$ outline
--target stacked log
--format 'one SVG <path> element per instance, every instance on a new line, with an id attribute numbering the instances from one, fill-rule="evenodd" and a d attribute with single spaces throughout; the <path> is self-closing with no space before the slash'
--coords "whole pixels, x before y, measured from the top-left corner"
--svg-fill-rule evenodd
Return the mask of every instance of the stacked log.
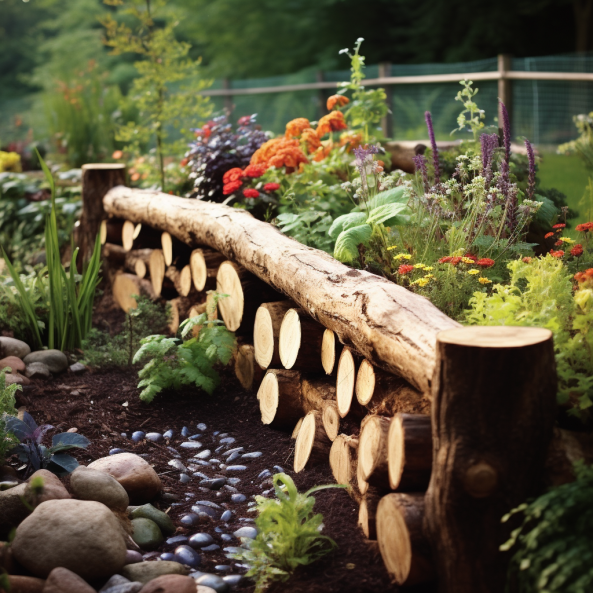
<path id="1" fill-rule="evenodd" d="M 337 340 L 334 332 L 329 329 L 325 329 L 322 340 L 321 351 L 321 363 L 324 370 L 327 375 L 331 375 L 334 373 L 336 360 L 341 353 L 341 346 Z"/>
<path id="2" fill-rule="evenodd" d="M 254 342 L 256 360 L 262 369 L 266 369 L 271 366 L 278 366 L 281 364 L 278 344 L 282 322 L 287 311 L 294 308 L 294 303 L 291 301 L 281 301 L 262 304 L 257 310 L 254 322 L 253 338 Z"/>
<path id="3" fill-rule="evenodd" d="M 309 316 L 302 309 L 292 308 L 287 310 L 283 318 L 278 337 L 278 349 L 280 361 L 285 369 L 303 370 L 309 372 L 323 372 L 321 357 L 323 336 L 325 328 Z"/>

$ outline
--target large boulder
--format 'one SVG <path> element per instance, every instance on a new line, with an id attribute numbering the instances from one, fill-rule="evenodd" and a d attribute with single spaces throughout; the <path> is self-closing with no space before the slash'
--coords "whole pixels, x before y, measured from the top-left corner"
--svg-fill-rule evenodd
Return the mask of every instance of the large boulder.
<path id="1" fill-rule="evenodd" d="M 23 341 L 8 337 L 1 336 L 0 339 L 0 357 L 4 357 L 15 356 L 22 359 L 31 352 L 31 348 Z"/>
<path id="2" fill-rule="evenodd" d="M 70 486 L 75 497 L 84 500 L 93 500 L 102 503 L 111 509 L 122 511 L 126 510 L 129 503 L 129 498 L 127 493 L 123 486 L 112 476 L 105 472 L 83 466 L 79 466 L 71 475 L 70 480 Z"/>
<path id="3" fill-rule="evenodd" d="M 127 565 L 118 573 L 132 581 L 136 581 L 145 584 L 154 579 L 163 575 L 176 574 L 187 576 L 190 572 L 188 568 L 178 562 L 170 561 L 161 561 L 157 562 L 144 562 L 136 564 Z"/>
<path id="4" fill-rule="evenodd" d="M 143 504 L 151 501 L 158 495 L 162 488 L 162 483 L 155 471 L 143 458 L 131 453 L 120 453 L 99 459 L 89 465 L 89 468 L 105 472 L 114 477 L 124 488 L 128 494 L 132 504 Z"/>
<path id="5" fill-rule="evenodd" d="M 174 575 L 164 575 L 154 579 L 145 585 L 140 591 L 140 593 L 196 593 L 196 582 L 190 576 Z"/>
<path id="6" fill-rule="evenodd" d="M 76 574 L 65 568 L 59 567 L 52 570 L 46 581 L 43 593 L 96 593 L 94 588 L 89 585 L 86 581 Z"/>
<path id="7" fill-rule="evenodd" d="M 51 350 L 41 350 L 32 352 L 24 357 L 24 361 L 26 365 L 36 362 L 44 363 L 52 373 L 60 373 L 68 368 L 68 361 L 66 355 L 59 350 L 53 349 Z"/>
<path id="8" fill-rule="evenodd" d="M 124 565 L 126 557 L 126 544 L 118 521 L 113 513 L 103 504 L 93 501 L 71 500 L 52 500 L 42 503 L 18 526 L 12 546 L 15 559 L 33 575 L 46 578 L 54 568 L 61 567 L 67 568 L 85 579 L 95 579 L 106 578 L 120 571 Z"/>

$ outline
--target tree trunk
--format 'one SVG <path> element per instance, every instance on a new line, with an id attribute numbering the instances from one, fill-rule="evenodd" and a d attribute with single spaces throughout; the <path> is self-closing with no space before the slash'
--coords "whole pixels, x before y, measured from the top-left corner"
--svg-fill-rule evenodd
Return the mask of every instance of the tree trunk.
<path id="1" fill-rule="evenodd" d="M 297 474 L 307 466 L 312 466 L 323 463 L 327 463 L 331 447 L 331 442 L 327 436 L 323 427 L 320 411 L 311 411 L 305 416 L 298 434 L 295 445 L 294 460 L 294 470 Z"/>
<path id="2" fill-rule="evenodd" d="M 342 346 L 337 340 L 334 332 L 329 329 L 325 329 L 323 336 L 321 350 L 321 360 L 322 366 L 327 375 L 333 375 L 335 368 L 335 364 L 337 359 L 341 353 Z"/>
<path id="3" fill-rule="evenodd" d="M 295 306 L 292 301 L 285 300 L 280 302 L 266 303 L 262 304 L 257 310 L 254 322 L 254 338 L 255 354 L 257 363 L 264 369 L 270 366 L 279 366 L 281 363 L 278 348 L 278 340 L 282 321 L 286 312 Z"/>
<path id="4" fill-rule="evenodd" d="M 321 347 L 325 328 L 313 319 L 303 310 L 291 308 L 287 311 L 283 318 L 279 333 L 278 346 L 280 360 L 284 368 L 313 372 L 323 372 L 321 361 Z"/>
<path id="5" fill-rule="evenodd" d="M 421 492 L 427 489 L 430 479 L 432 468 L 432 445 L 431 422 L 430 416 L 413 414 L 397 414 L 390 423 L 388 438 L 388 457 L 389 481 L 391 489 L 403 492 Z"/>
<path id="6" fill-rule="evenodd" d="M 237 378 L 243 387 L 249 391 L 258 391 L 262 382 L 264 373 L 259 366 L 255 363 L 253 345 L 249 344 L 243 344 L 238 346 L 235 356 L 235 373 Z"/>
<path id="7" fill-rule="evenodd" d="M 377 536 L 380 551 L 387 570 L 397 585 L 413 585 L 433 581 L 435 574 L 430 547 L 423 526 L 425 511 L 424 494 L 410 494 L 392 493 L 383 497 L 379 503 L 376 516 Z M 445 548 L 440 550 L 443 556 L 447 556 L 449 550 Z"/>
<path id="8" fill-rule="evenodd" d="M 436 558 L 440 590 L 445 593 L 500 593 L 504 591 L 509 557 L 498 550 L 510 535 L 510 525 L 501 523 L 501 517 L 541 489 L 545 456 L 551 439 L 556 409 L 556 376 L 552 337 L 550 330 L 536 328 L 504 327 L 470 327 L 442 332 L 437 341 L 437 372 L 434 379 L 432 412 L 433 462 L 432 476 L 426 499 L 426 524 Z"/>
<path id="9" fill-rule="evenodd" d="M 301 377 L 299 371 L 277 370 L 268 370 L 258 390 L 257 397 L 259 401 L 263 424 L 268 424 L 274 427 L 292 429 L 303 413 L 301 382 Z"/>
<path id="10" fill-rule="evenodd" d="M 207 245 L 239 263 L 283 294 L 287 295 L 319 322 L 336 333 L 340 342 L 351 345 L 372 363 L 404 378 L 423 393 L 428 393 L 435 364 L 436 335 L 441 330 L 459 327 L 458 323 L 448 318 L 426 299 L 374 274 L 349 268 L 327 254 L 298 243 L 267 223 L 256 220 L 248 212 L 217 204 L 172 197 L 158 192 L 118 188 L 110 191 L 104 199 L 105 210 L 111 215 L 151 225 L 163 231 L 167 231 L 193 247 Z"/>
<path id="11" fill-rule="evenodd" d="M 574 463 L 578 461 L 583 461 L 588 465 L 593 464 L 593 434 L 589 433 L 577 432 L 555 428 L 552 440 L 549 447 L 546 459 L 545 472 L 545 478 L 546 486 L 556 486 L 572 482 L 576 479 L 574 471 Z"/>
<path id="12" fill-rule="evenodd" d="M 403 379 L 373 366 L 369 361 L 363 359 L 358 370 L 355 388 L 357 399 L 360 404 L 366 407 L 371 414 L 390 416 L 400 412 L 411 413 L 429 413 L 430 407 L 430 400 L 411 386 Z"/>
<path id="13" fill-rule="evenodd" d="M 361 496 L 358 486 L 357 479 L 357 454 L 359 442 L 358 438 L 350 436 L 341 433 L 333 442 L 330 450 L 329 459 L 330 466 L 336 483 L 347 485 L 349 494 L 355 501 L 360 502 Z"/>
<path id="14" fill-rule="evenodd" d="M 366 482 L 383 490 L 389 490 L 388 455 L 388 435 L 391 422 L 391 418 L 380 416 L 372 416 L 365 421 L 364 425 L 361 429 L 358 456 L 358 462 L 361 468 L 361 476 Z"/>
<path id="15" fill-rule="evenodd" d="M 124 164 L 84 164 L 82 168 L 82 212 L 77 231 L 77 242 L 81 263 L 89 260 L 92 254 L 97 234 L 100 230 L 103 220 L 106 216 L 103 205 L 103 199 L 109 190 L 115 187 L 126 183 L 126 173 Z"/>

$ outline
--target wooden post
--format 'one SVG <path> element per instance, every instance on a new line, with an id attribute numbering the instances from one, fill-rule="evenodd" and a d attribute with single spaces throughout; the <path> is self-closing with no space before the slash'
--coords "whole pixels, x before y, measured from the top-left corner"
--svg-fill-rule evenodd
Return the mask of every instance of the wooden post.
<path id="1" fill-rule="evenodd" d="M 394 131 L 393 128 L 392 99 L 392 85 L 386 84 L 385 83 L 384 88 L 386 95 L 386 101 L 389 111 L 381 120 L 381 126 L 383 133 L 386 138 L 393 138 Z M 391 74 L 391 64 L 387 62 L 379 63 L 379 78 L 388 78 Z"/>
<path id="2" fill-rule="evenodd" d="M 105 217 L 103 206 L 103 198 L 110 189 L 119 185 L 125 185 L 126 181 L 125 165 L 116 163 L 107 163 L 103 164 L 86 164 L 82 166 L 82 212 L 77 232 L 77 243 L 80 249 L 80 262 L 87 261 L 91 256 L 96 236 L 99 231 L 102 221 Z"/>
<path id="3" fill-rule="evenodd" d="M 231 92 L 230 93 L 231 87 L 231 83 L 229 79 L 223 77 L 222 82 L 222 88 L 229 91 L 229 92 L 224 95 L 224 109 L 226 113 L 227 117 L 231 118 L 230 117 L 233 110 L 233 98 Z"/>
<path id="4" fill-rule="evenodd" d="M 437 360 L 433 382 L 432 426 L 433 446 L 432 476 L 426 498 L 426 530 L 429 535 L 437 567 L 440 592 L 445 593 L 504 593 L 509 557 L 499 551 L 499 546 L 509 538 L 510 526 L 500 522 L 504 514 L 538 492 L 542 484 L 544 463 L 555 420 L 557 383 L 552 335 L 546 328 L 503 327 L 468 327 L 440 332 L 437 337 Z"/>
<path id="5" fill-rule="evenodd" d="M 509 118 L 512 126 L 512 81 L 507 77 L 507 73 L 511 70 L 511 64 L 512 56 L 505 54 L 498 54 L 498 97 L 505 105 L 509 114 Z M 503 127 L 502 121 L 503 122 L 501 109 L 499 103 L 498 110 L 498 121 L 499 129 Z"/>

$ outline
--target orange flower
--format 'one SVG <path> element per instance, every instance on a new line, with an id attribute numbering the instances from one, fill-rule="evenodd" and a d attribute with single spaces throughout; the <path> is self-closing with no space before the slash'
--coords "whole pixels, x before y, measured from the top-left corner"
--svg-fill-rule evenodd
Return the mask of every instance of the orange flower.
<path id="1" fill-rule="evenodd" d="M 250 162 L 251 165 L 259 164 L 267 166 L 269 160 L 286 140 L 286 137 L 279 137 L 270 140 L 261 145 L 259 149 L 252 155 Z"/>
<path id="2" fill-rule="evenodd" d="M 345 122 L 343 113 L 339 111 L 333 111 L 327 115 L 322 117 L 319 121 L 318 126 L 316 131 L 318 136 L 321 138 L 326 134 L 333 131 L 337 131 L 347 129 L 347 126 Z"/>
<path id="3" fill-rule="evenodd" d="M 581 232 L 593 231 L 593 222 L 588 222 L 586 223 L 578 224 L 576 227 L 576 231 Z"/>
<path id="4" fill-rule="evenodd" d="M 583 248 L 581 244 L 576 244 L 570 251 L 571 256 L 580 257 L 583 253 Z"/>
<path id="5" fill-rule="evenodd" d="M 118 160 L 122 158 L 123 157 L 123 153 L 121 150 L 117 150 L 113 152 L 112 157 L 113 159 Z"/>
<path id="6" fill-rule="evenodd" d="M 266 167 L 262 165 L 256 164 L 258 165 L 253 165 L 249 164 L 243 171 L 243 176 L 253 178 L 257 178 L 262 176 L 266 172 Z"/>
<path id="7" fill-rule="evenodd" d="M 528 264 L 532 262 L 532 258 L 527 256 L 525 257 L 523 257 L 522 260 L 523 262 Z"/>
<path id="8" fill-rule="evenodd" d="M 280 167 L 284 166 L 291 169 L 296 169 L 300 164 L 309 162 L 306 156 L 303 152 L 300 147 L 299 141 L 293 138 L 280 137 L 269 141 L 263 144 L 253 155 L 251 161 L 251 165 L 264 165 L 266 168 L 271 167 Z"/>
<path id="9" fill-rule="evenodd" d="M 231 182 L 239 180 L 243 177 L 243 171 L 240 167 L 236 167 L 230 169 L 224 173 L 223 178 L 223 184 L 228 184 Z"/>
<path id="10" fill-rule="evenodd" d="M 562 258 L 564 255 L 565 254 L 563 250 L 556 250 L 558 251 L 551 250 L 550 253 L 553 257 L 558 258 Z"/>
<path id="11" fill-rule="evenodd" d="M 325 159 L 330 154 L 333 147 L 333 142 L 330 140 L 321 142 L 321 146 L 317 150 L 313 158 L 314 162 L 319 162 Z"/>
<path id="12" fill-rule="evenodd" d="M 321 147 L 321 142 L 319 138 L 313 129 L 309 128 L 302 131 L 301 138 L 301 142 L 306 143 L 307 153 L 311 154 Z"/>
<path id="13" fill-rule="evenodd" d="M 296 169 L 301 163 L 305 164 L 309 162 L 307 158 L 299 147 L 290 147 L 288 146 L 281 149 L 269 160 L 269 166 L 279 168 L 284 166 L 288 169 Z"/>
<path id="14" fill-rule="evenodd" d="M 554 233 L 555 232 L 548 232 L 549 233 L 545 234 L 545 237 L 543 238 L 547 238 L 545 239 L 555 236 Z"/>
<path id="15" fill-rule="evenodd" d="M 140 178 L 140 174 L 138 173 L 133 173 L 131 176 L 131 180 L 134 181 L 138 181 Z"/>
<path id="16" fill-rule="evenodd" d="M 346 150 L 348 153 L 361 144 L 363 139 L 362 134 L 353 132 L 354 131 L 349 131 L 341 134 L 340 137 L 340 146 L 346 146 Z"/>
<path id="17" fill-rule="evenodd" d="M 337 106 L 338 108 L 344 106 L 350 102 L 346 96 L 342 95 L 331 95 L 327 100 L 327 104 L 326 104 L 328 111 L 332 111 Z"/>
<path id="18" fill-rule="evenodd" d="M 414 266 L 406 264 L 401 264 L 398 269 L 398 273 L 401 275 L 405 275 L 414 270 Z"/>
<path id="19" fill-rule="evenodd" d="M 299 137 L 304 130 L 310 128 L 310 123 L 308 119 L 304 118 L 296 118 L 287 123 L 286 128 L 286 137 L 289 138 L 295 137 Z"/>

